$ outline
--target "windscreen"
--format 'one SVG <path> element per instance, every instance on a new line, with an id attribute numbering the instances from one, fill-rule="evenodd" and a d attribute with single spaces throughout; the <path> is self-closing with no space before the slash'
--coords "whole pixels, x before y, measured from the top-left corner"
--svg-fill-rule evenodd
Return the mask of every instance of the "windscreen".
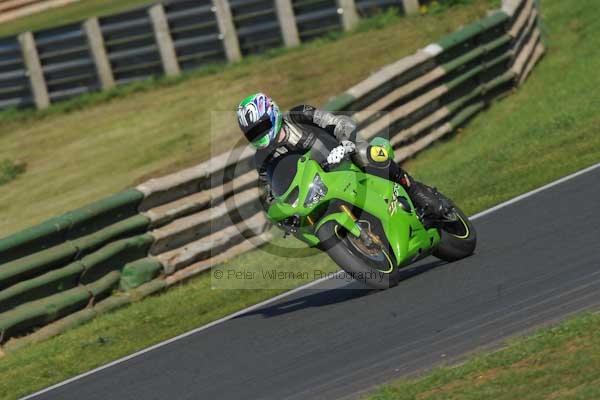
<path id="1" fill-rule="evenodd" d="M 305 154 L 301 153 L 288 153 L 276 159 L 271 163 L 267 172 L 269 180 L 271 184 L 271 190 L 274 195 L 278 197 L 285 193 L 290 186 L 297 172 L 297 166 L 298 160 Z"/>

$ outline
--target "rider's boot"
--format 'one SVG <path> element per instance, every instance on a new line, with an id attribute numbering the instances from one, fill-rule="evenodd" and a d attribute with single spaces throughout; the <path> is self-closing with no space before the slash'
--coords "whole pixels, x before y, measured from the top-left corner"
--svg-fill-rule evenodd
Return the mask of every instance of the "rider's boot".
<path id="1" fill-rule="evenodd" d="M 447 202 L 439 193 L 436 188 L 433 188 L 415 180 L 407 174 L 404 173 L 399 182 L 406 190 L 422 220 L 427 222 L 427 225 L 434 225 L 440 222 L 447 221 L 452 219 L 452 205 Z"/>
<path id="2" fill-rule="evenodd" d="M 355 162 L 360 165 L 364 165 L 368 172 L 378 176 L 384 177 L 403 186 L 413 203 L 417 213 L 426 226 L 433 226 L 438 225 L 443 222 L 454 220 L 454 215 L 451 204 L 435 189 L 421 183 L 415 180 L 391 159 L 384 162 L 376 162 L 371 160 L 365 163 L 362 158 L 358 157 Z"/>

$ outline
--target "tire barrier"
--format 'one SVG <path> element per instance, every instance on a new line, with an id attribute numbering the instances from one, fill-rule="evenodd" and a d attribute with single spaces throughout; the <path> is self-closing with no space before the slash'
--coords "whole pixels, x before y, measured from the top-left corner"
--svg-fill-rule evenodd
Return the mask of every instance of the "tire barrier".
<path id="1" fill-rule="evenodd" d="M 85 236 L 121 221 L 127 218 L 138 214 L 138 206 L 143 199 L 143 194 L 136 190 L 132 189 L 96 202 L 56 218 L 51 219 L 41 224 L 22 231 L 0 241 L 0 265 L 4 263 L 51 248 L 68 240 L 72 240 Z"/>
<path id="2" fill-rule="evenodd" d="M 270 239 L 269 226 L 258 202 L 257 177 L 252 161 L 253 153 L 247 149 L 239 149 L 227 155 L 165 177 L 151 180 L 135 188 L 81 208 L 0 240 L 0 321 L 0 342 L 8 352 L 28 343 L 52 336 L 88 320 L 101 313 L 135 301 L 204 271 L 256 247 L 246 239 L 256 237 L 262 244 Z"/>
<path id="3" fill-rule="evenodd" d="M 388 136 L 395 150 L 396 162 L 402 162 L 462 125 L 500 95 L 522 84 L 544 52 L 544 46 L 540 39 L 538 24 L 538 11 L 534 0 L 519 0 L 515 1 L 504 1 L 502 9 L 491 13 L 484 19 L 471 24 L 414 54 L 386 67 L 344 93 L 330 100 L 325 107 L 332 111 L 341 111 L 353 115 L 365 137 L 369 139 L 380 135 Z"/>
<path id="4" fill-rule="evenodd" d="M 269 241 L 271 237 L 269 226 L 258 200 L 257 175 L 253 165 L 253 151 L 244 146 L 177 173 L 147 181 L 137 187 L 99 201 L 0 240 L 0 343 L 4 352 L 10 352 L 30 343 L 41 341 L 87 321 L 100 314 L 130 303 L 174 285 Z M 421 50 L 384 68 L 327 103 L 326 109 L 351 114 L 367 138 L 389 133 L 398 163 L 404 161 L 463 124 L 497 98 L 522 84 L 544 53 L 538 22 L 538 9 L 535 0 L 505 0 L 501 9 Z"/>

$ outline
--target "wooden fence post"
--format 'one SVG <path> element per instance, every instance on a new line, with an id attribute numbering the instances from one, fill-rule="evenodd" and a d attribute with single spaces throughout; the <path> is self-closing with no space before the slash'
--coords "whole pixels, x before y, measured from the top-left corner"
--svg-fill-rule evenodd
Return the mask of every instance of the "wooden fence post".
<path id="1" fill-rule="evenodd" d="M 149 13 L 152 23 L 156 41 L 160 54 L 164 71 L 167 76 L 175 76 L 180 75 L 181 72 L 177 57 L 175 48 L 169 27 L 168 22 L 164 8 L 162 4 L 158 3 L 149 8 Z"/>
<path id="2" fill-rule="evenodd" d="M 31 32 L 26 32 L 19 35 L 19 40 L 25 64 L 30 81 L 35 104 L 38 109 L 46 109 L 50 104 L 50 99 L 41 64 L 33 35 Z"/>
<path id="3" fill-rule="evenodd" d="M 84 22 L 83 26 L 85 31 L 95 65 L 102 89 L 109 89 L 115 86 L 115 82 L 113 72 L 106 50 L 103 37 L 97 17 L 92 17 Z"/>
<path id="4" fill-rule="evenodd" d="M 358 23 L 359 19 L 354 0 L 337 0 L 338 7 L 338 11 L 341 15 L 344 30 L 349 30 L 353 28 Z"/>
<path id="5" fill-rule="evenodd" d="M 275 4 L 278 18 L 283 36 L 285 47 L 294 47 L 300 45 L 300 38 L 291 1 L 292 0 L 275 0 Z"/>
<path id="6" fill-rule="evenodd" d="M 239 61 L 242 57 L 235 27 L 233 21 L 232 13 L 227 0 L 213 0 L 214 10 L 216 17 L 222 40 L 223 40 L 227 57 L 229 61 Z"/>
<path id="7" fill-rule="evenodd" d="M 419 0 L 401 0 L 403 1 L 403 5 L 404 11 L 406 15 L 411 15 L 418 14 L 419 12 L 420 7 Z"/>

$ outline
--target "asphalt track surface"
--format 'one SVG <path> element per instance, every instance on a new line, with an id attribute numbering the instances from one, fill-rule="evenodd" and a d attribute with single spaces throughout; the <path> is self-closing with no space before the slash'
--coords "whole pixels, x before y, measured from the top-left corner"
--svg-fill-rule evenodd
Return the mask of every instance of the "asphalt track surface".
<path id="1" fill-rule="evenodd" d="M 414 275 L 388 291 L 370 291 L 341 279 L 331 279 L 281 298 L 275 302 L 176 340 L 34 396 L 38 399 L 325 399 L 351 398 L 393 378 L 418 372 L 439 364 L 459 360 L 466 354 L 582 310 L 594 308 L 600 303 L 600 167 L 476 218 L 479 241 L 477 255 L 448 265 L 429 258 L 421 262 Z"/>

